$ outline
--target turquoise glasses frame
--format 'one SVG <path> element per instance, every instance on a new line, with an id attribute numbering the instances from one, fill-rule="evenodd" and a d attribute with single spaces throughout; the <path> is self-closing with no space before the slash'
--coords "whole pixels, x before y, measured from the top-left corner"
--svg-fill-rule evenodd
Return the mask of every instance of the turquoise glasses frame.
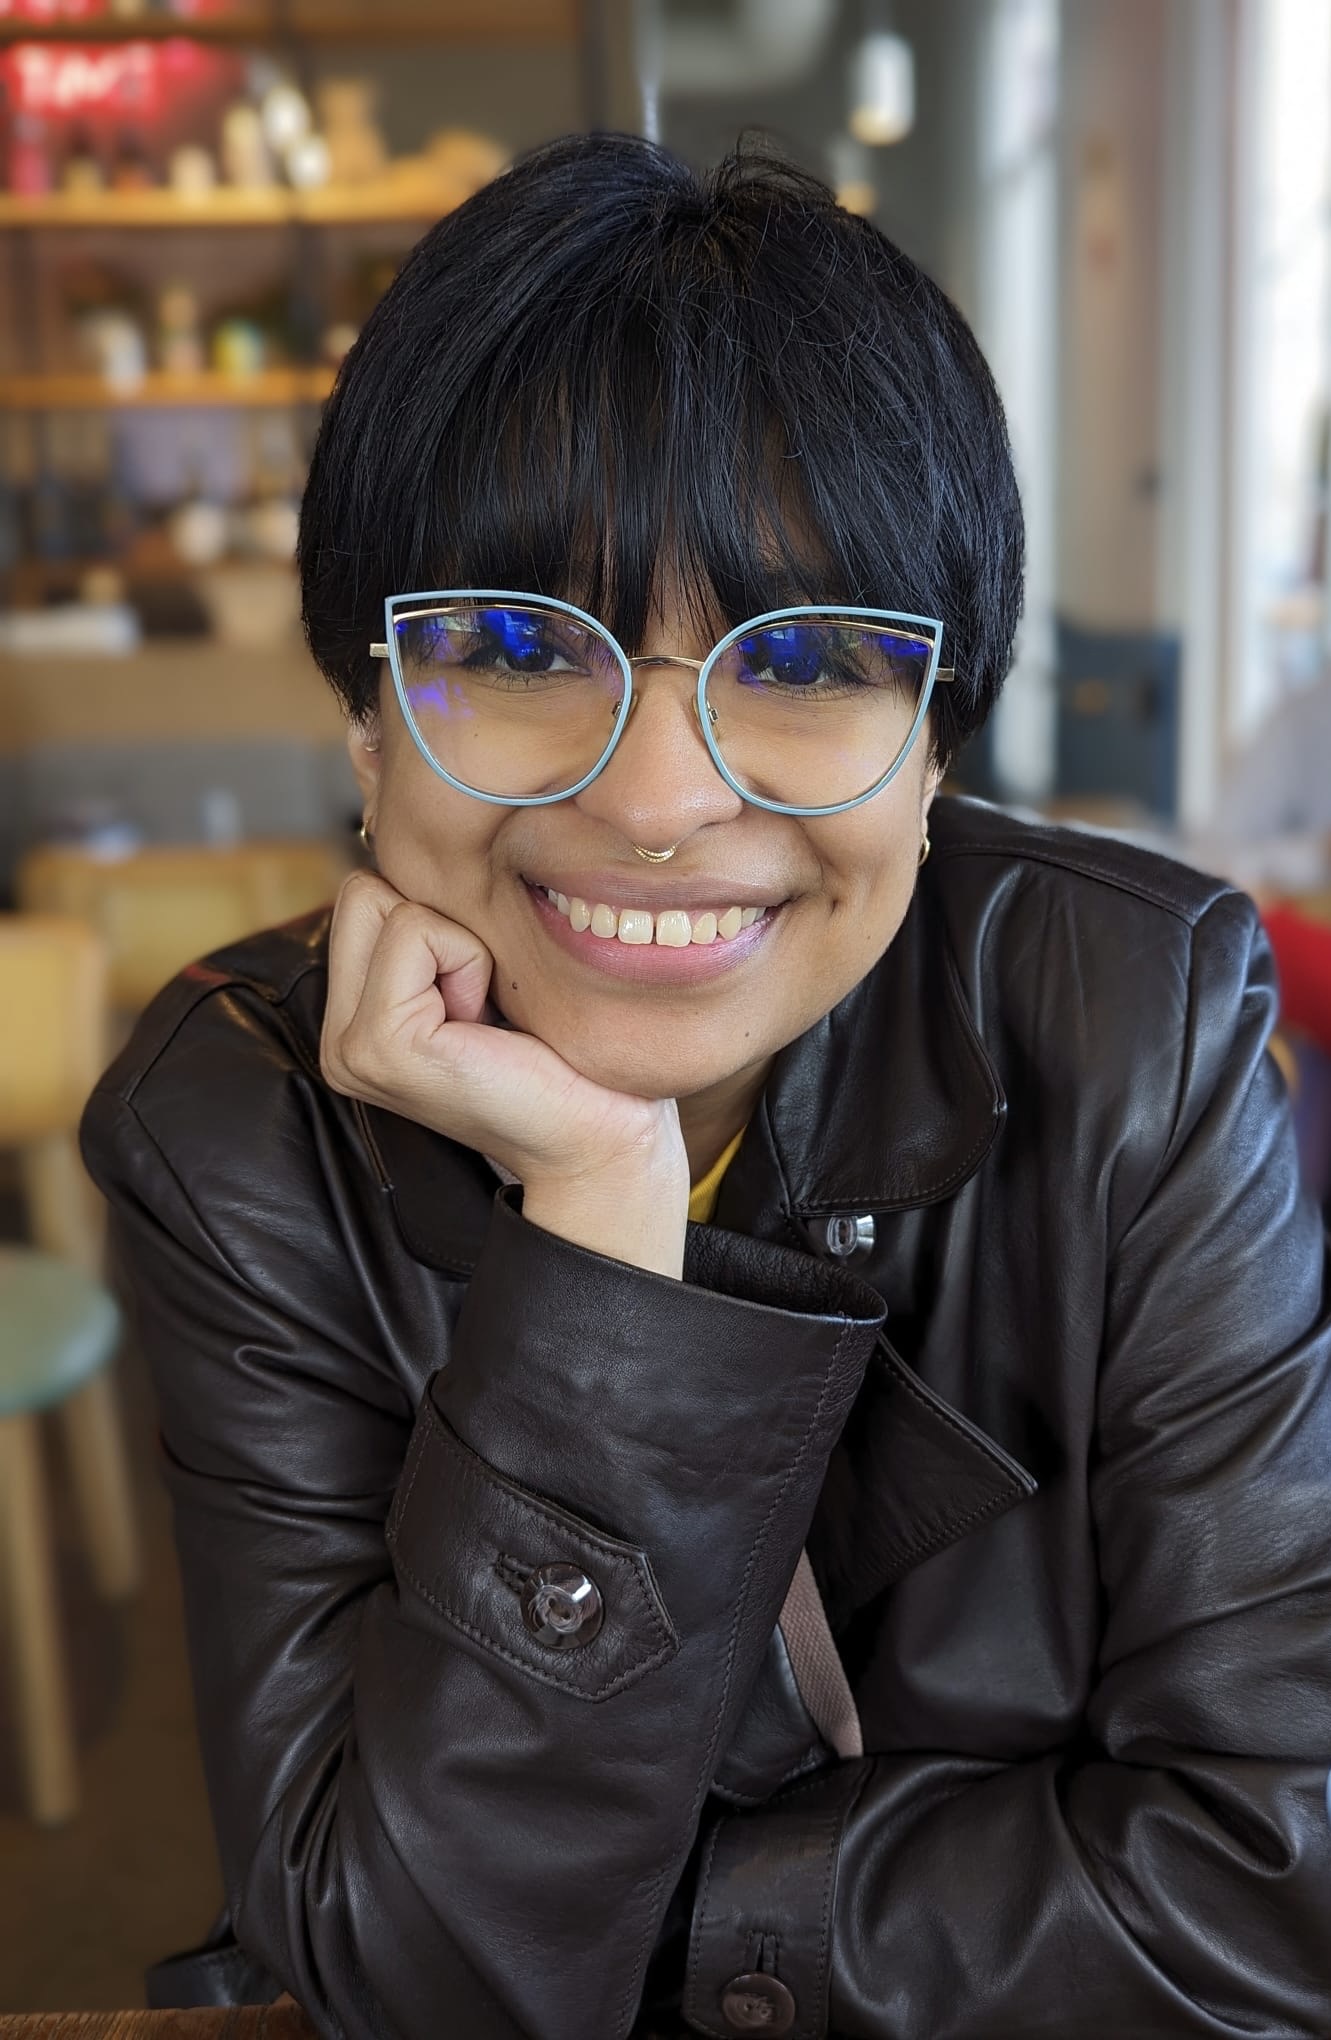
<path id="1" fill-rule="evenodd" d="M 745 802 L 768 811 L 800 817 L 826 816 L 852 810 L 881 792 L 899 772 L 923 728 L 935 685 L 952 683 L 955 672 L 939 667 L 943 629 L 942 621 L 916 614 L 844 605 L 793 605 L 761 613 L 730 630 L 701 662 L 674 653 L 628 656 L 600 620 L 574 604 L 528 592 L 496 589 L 457 588 L 390 596 L 385 600 L 385 640 L 370 645 L 370 657 L 388 661 L 400 709 L 418 751 L 435 774 L 456 790 L 488 804 L 512 808 L 548 805 L 576 797 L 601 774 L 615 751 L 634 704 L 634 667 L 675 663 L 698 671 L 694 711 L 713 763 L 727 785 Z M 458 601 L 526 603 L 555 610 L 592 628 L 613 650 L 624 677 L 624 690 L 607 744 L 595 764 L 576 784 L 556 794 L 506 798 L 471 787 L 447 771 L 432 754 L 419 729 L 407 696 L 394 624 L 423 605 L 427 608 Z M 894 627 L 913 626 L 933 633 L 929 666 L 916 715 L 901 751 L 886 772 L 868 789 L 846 801 L 820 806 L 800 806 L 770 800 L 743 787 L 727 767 L 712 732 L 713 713 L 707 700 L 707 681 L 716 662 L 734 643 L 752 631 L 804 616 L 833 616 Z"/>

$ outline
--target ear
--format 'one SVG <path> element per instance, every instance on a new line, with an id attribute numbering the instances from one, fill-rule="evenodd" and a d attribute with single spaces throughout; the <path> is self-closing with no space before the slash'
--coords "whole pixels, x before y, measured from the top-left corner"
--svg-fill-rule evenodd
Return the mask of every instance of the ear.
<path id="1" fill-rule="evenodd" d="M 382 763 L 380 744 L 380 726 L 377 714 L 365 722 L 354 722 L 349 725 L 347 735 L 347 750 L 367 813 L 372 813 L 377 799 Z"/>

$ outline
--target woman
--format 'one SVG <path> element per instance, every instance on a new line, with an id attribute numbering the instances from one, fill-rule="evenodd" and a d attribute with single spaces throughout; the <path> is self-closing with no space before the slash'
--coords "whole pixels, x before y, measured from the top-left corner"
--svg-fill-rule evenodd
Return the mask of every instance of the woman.
<path id="1" fill-rule="evenodd" d="M 565 2040 L 679 2032 L 870 2036 L 1312 2034 L 1331 2027 L 1329 1342 L 1318 1224 L 1299 1192 L 1282 1090 L 1264 1047 L 1273 1002 L 1268 956 L 1245 898 L 1161 859 L 934 796 L 942 769 L 998 691 L 1019 606 L 1021 523 L 997 395 L 959 314 L 902 254 L 797 172 L 740 155 L 704 183 L 642 141 L 568 139 L 529 158 L 427 235 L 365 329 L 328 408 L 303 513 L 300 559 L 310 645 L 344 702 L 377 871 L 349 880 L 333 914 L 255 938 L 190 970 L 158 999 L 88 1110 L 87 1155 L 111 1201 L 161 1402 L 206 1765 L 235 1936 L 329 2035 Z"/>

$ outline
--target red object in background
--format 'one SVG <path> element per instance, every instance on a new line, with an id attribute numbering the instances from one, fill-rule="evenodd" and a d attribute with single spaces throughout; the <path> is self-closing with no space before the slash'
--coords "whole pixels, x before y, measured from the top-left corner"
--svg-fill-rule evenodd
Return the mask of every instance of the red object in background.
<path id="1" fill-rule="evenodd" d="M 48 142 L 46 123 L 37 115 L 23 114 L 12 120 L 9 142 L 8 179 L 10 189 L 20 197 L 41 197 L 51 190 L 54 174 Z"/>
<path id="2" fill-rule="evenodd" d="M 109 164 L 126 129 L 148 142 L 146 181 L 155 181 L 150 161 L 163 165 L 178 144 L 212 138 L 226 105 L 246 93 L 246 61 L 242 52 L 193 41 L 183 35 L 152 42 L 142 38 L 115 43 L 20 42 L 0 50 L 0 101 L 10 108 L 8 182 L 13 191 L 35 196 L 51 188 L 55 165 L 65 160 L 71 130 L 77 127 L 104 163 Z"/>
<path id="3" fill-rule="evenodd" d="M 0 21 L 12 21 L 35 26 L 95 20 L 109 16 L 109 0 L 0 0 Z"/>
<path id="4" fill-rule="evenodd" d="M 121 19 L 113 13 L 112 0 L 0 0 L 0 22 L 10 22 L 37 27 L 76 23 L 95 24 L 114 21 L 118 27 Z M 185 24 L 194 21 L 224 18 L 233 12 L 232 0 L 176 0 L 168 12 Z"/>
<path id="5" fill-rule="evenodd" d="M 16 113 L 59 117 L 99 115 L 153 121 L 182 97 L 211 99 L 234 75 L 235 57 L 174 36 L 163 42 L 131 41 L 115 44 L 64 45 L 20 43 L 0 55 L 0 69 L 9 102 Z"/>
<path id="6" fill-rule="evenodd" d="M 1331 926 L 1308 917 L 1292 906 L 1275 906 L 1265 910 L 1262 917 L 1275 954 L 1280 988 L 1282 1025 L 1314 1042 L 1327 1056 L 1331 1056 Z"/>

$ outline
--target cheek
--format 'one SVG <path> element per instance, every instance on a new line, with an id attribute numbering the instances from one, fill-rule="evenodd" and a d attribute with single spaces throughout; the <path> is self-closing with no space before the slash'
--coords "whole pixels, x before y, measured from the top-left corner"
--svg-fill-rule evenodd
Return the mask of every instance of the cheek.
<path id="1" fill-rule="evenodd" d="M 824 823 L 821 840 L 814 843 L 825 875 L 826 897 L 842 939 L 858 949 L 880 954 L 897 930 L 910 903 L 918 870 L 921 832 L 913 802 L 908 796 L 878 816 L 872 813 L 872 805 Z"/>
<path id="2" fill-rule="evenodd" d="M 468 924 L 467 915 L 476 913 L 485 898 L 491 845 L 504 814 L 451 789 L 416 758 L 394 753 L 384 759 L 376 824 L 375 856 L 379 871 L 404 897 Z"/>

